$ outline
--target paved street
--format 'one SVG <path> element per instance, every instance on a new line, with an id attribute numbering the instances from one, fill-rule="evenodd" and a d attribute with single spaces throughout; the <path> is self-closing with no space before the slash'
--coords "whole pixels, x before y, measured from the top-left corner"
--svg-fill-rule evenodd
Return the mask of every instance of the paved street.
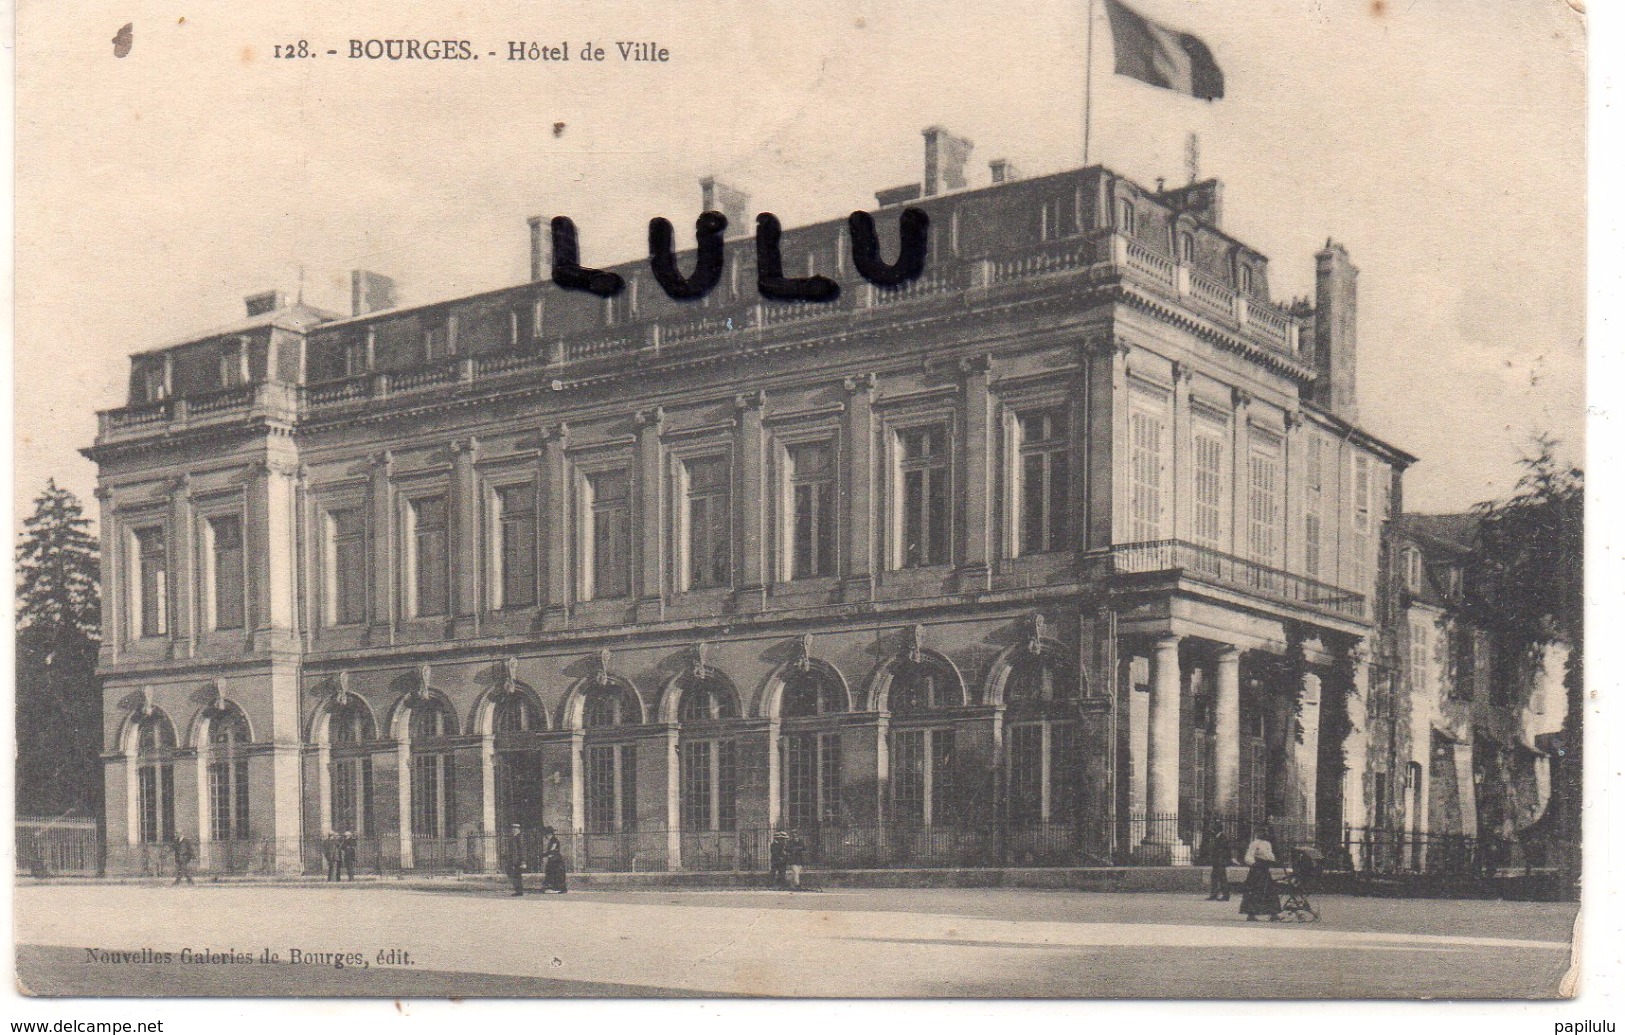
<path id="1" fill-rule="evenodd" d="M 1543 997 L 1555 995 L 1569 963 L 1569 939 L 1576 907 L 1569 904 L 1316 898 L 1324 920 L 1315 924 L 1246 923 L 1231 904 L 1172 894 L 1087 894 L 1012 889 L 592 892 L 511 899 L 495 888 L 448 883 L 443 892 L 369 883 L 338 888 L 229 885 L 22 885 L 15 898 L 19 977 L 23 987 L 42 995 L 136 995 L 605 996 L 1404 997 Z M 181 950 L 247 957 L 255 962 L 182 963 Z M 91 951 L 171 953 L 169 962 L 124 958 Z M 357 954 L 341 969 L 322 954 Z M 292 950 L 319 961 L 292 964 Z M 266 948 L 280 961 L 259 962 Z"/>

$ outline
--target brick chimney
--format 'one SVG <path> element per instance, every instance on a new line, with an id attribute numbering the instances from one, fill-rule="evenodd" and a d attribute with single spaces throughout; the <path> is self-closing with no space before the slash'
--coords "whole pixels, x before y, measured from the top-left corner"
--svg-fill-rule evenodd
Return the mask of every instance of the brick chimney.
<path id="1" fill-rule="evenodd" d="M 709 211 L 719 211 L 728 221 L 727 236 L 754 234 L 755 226 L 750 220 L 750 194 L 710 176 L 700 178 L 702 212 Z"/>
<path id="2" fill-rule="evenodd" d="M 253 317 L 276 311 L 286 306 L 286 296 L 283 291 L 274 289 L 245 296 L 244 301 L 247 317 Z"/>
<path id="3" fill-rule="evenodd" d="M 1351 263 L 1344 247 L 1328 239 L 1326 247 L 1316 255 L 1316 266 L 1312 364 L 1319 374 L 1313 393 L 1315 401 L 1343 419 L 1353 422 L 1357 420 L 1356 375 L 1356 314 L 1358 269 Z"/>
<path id="4" fill-rule="evenodd" d="M 1015 164 L 1007 159 L 1000 158 L 989 161 L 989 166 L 992 184 L 998 184 L 1015 181 L 1021 179 L 1020 171 Z"/>
<path id="5" fill-rule="evenodd" d="M 931 126 L 922 131 L 925 140 L 924 161 L 923 194 L 928 197 L 950 190 L 957 190 L 966 187 L 964 169 L 974 145 L 969 139 L 954 136 L 941 126 Z"/>
<path id="6" fill-rule="evenodd" d="M 528 218 L 530 249 L 530 280 L 534 282 L 546 279 L 551 275 L 551 234 L 549 222 L 538 214 Z"/>
<path id="7" fill-rule="evenodd" d="M 395 281 L 390 277 L 368 270 L 355 269 L 351 271 L 351 316 L 358 316 L 395 307 L 398 303 Z"/>

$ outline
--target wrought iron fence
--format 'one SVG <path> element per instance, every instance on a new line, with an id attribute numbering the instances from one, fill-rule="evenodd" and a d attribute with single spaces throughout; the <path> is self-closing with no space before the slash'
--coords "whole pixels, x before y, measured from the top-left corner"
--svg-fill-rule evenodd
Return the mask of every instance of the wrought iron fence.
<path id="1" fill-rule="evenodd" d="M 38 877 L 65 875 L 98 875 L 104 864 L 99 833 L 93 821 L 72 821 L 18 818 L 15 825 L 17 870 Z"/>
<path id="2" fill-rule="evenodd" d="M 1176 570 L 1190 574 L 1195 578 L 1245 590 L 1286 602 L 1349 617 L 1363 618 L 1367 610 L 1363 594 L 1345 590 L 1305 577 L 1184 541 L 1171 539 L 1123 544 L 1112 547 L 1110 555 L 1112 571 L 1122 574 L 1141 574 Z"/>

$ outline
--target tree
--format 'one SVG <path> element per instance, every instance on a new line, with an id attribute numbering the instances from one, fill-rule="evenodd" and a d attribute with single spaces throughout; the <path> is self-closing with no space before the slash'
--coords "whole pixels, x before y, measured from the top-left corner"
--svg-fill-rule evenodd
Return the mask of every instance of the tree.
<path id="1" fill-rule="evenodd" d="M 1564 676 L 1567 704 L 1563 728 L 1552 756 L 1551 826 L 1570 878 L 1578 878 L 1582 778 L 1584 585 L 1584 472 L 1556 461 L 1554 440 L 1540 438 L 1536 455 L 1524 460 L 1525 472 L 1510 499 L 1479 504 L 1475 544 L 1468 564 L 1465 605 L 1472 620 L 1487 631 L 1497 652 L 1499 673 L 1527 670 L 1554 646 L 1568 649 L 1568 663 Z"/>
<path id="2" fill-rule="evenodd" d="M 21 815 L 99 814 L 101 797 L 101 693 L 95 670 L 100 640 L 100 611 L 98 543 L 90 533 L 80 500 L 51 481 L 35 502 L 35 513 L 26 520 L 17 553 L 17 812 Z"/>

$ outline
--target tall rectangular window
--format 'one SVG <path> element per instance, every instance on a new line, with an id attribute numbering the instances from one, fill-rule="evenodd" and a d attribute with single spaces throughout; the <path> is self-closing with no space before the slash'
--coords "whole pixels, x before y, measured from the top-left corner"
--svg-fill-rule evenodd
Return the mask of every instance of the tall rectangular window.
<path id="1" fill-rule="evenodd" d="M 498 511 L 497 531 L 499 538 L 498 555 L 500 574 L 496 587 L 501 595 L 496 605 L 501 608 L 528 608 L 536 604 L 537 554 L 537 520 L 535 491 L 531 485 L 500 487 L 496 492 Z"/>
<path id="2" fill-rule="evenodd" d="M 427 753 L 414 756 L 412 760 L 412 834 L 417 837 L 440 838 L 452 837 L 455 833 L 455 772 L 452 755 L 443 753 Z"/>
<path id="3" fill-rule="evenodd" d="M 138 621 L 137 632 L 142 637 L 155 637 L 168 635 L 168 616 L 167 547 L 165 531 L 161 525 L 135 530 L 137 576 L 136 585 L 139 596 Z"/>
<path id="4" fill-rule="evenodd" d="M 1162 416 L 1143 410 L 1135 410 L 1130 412 L 1130 537 L 1133 542 L 1150 542 L 1165 539 L 1165 505 L 1163 489 L 1166 469 L 1165 446 L 1165 425 Z"/>
<path id="5" fill-rule="evenodd" d="M 326 579 L 324 608 L 328 625 L 344 625 L 357 624 L 363 621 L 366 595 L 366 550 L 364 517 L 361 508 L 343 508 L 329 511 L 326 516 L 326 544 L 325 555 Z"/>
<path id="6" fill-rule="evenodd" d="M 681 823 L 684 830 L 697 831 L 711 829 L 712 807 L 712 772 L 711 765 L 712 743 L 708 741 L 682 743 L 680 754 Z"/>
<path id="7" fill-rule="evenodd" d="M 910 568 L 948 563 L 950 559 L 951 504 L 949 499 L 950 477 L 950 458 L 947 429 L 939 425 L 897 432 L 901 497 L 899 567 Z"/>
<path id="8" fill-rule="evenodd" d="M 211 600 L 213 628 L 221 630 L 242 629 L 244 624 L 243 546 L 241 520 L 235 516 L 222 516 L 209 520 L 212 577 Z"/>
<path id="9" fill-rule="evenodd" d="M 925 759 L 925 730 L 913 730 L 893 733 L 891 748 L 892 820 L 901 824 L 922 824 L 926 822 Z"/>
<path id="10" fill-rule="evenodd" d="M 233 760 L 210 762 L 208 768 L 209 794 L 212 838 L 219 841 L 240 840 L 249 837 L 248 820 L 248 762 L 244 757 Z"/>
<path id="11" fill-rule="evenodd" d="M 585 807 L 588 832 L 604 833 L 636 829 L 636 745 L 590 745 L 585 750 Z"/>
<path id="12" fill-rule="evenodd" d="M 791 828 L 805 829 L 823 823 L 835 822 L 838 815 L 841 757 L 840 734 L 798 733 L 783 737 L 784 811 L 786 823 Z"/>
<path id="13" fill-rule="evenodd" d="M 1255 438 L 1249 457 L 1249 550 L 1251 559 L 1271 567 L 1278 566 L 1281 510 L 1278 449 L 1274 445 Z"/>
<path id="14" fill-rule="evenodd" d="M 1043 727 L 1037 724 L 1012 726 L 1009 732 L 1008 751 L 1009 765 L 1008 788 L 1010 817 L 1012 821 L 1033 823 L 1040 822 L 1042 815 L 1042 788 L 1043 770 L 1042 741 Z"/>
<path id="15" fill-rule="evenodd" d="M 1353 517 L 1355 530 L 1362 534 L 1369 532 L 1372 497 L 1371 465 L 1369 456 L 1357 453 L 1354 458 L 1352 486 L 1353 508 Z"/>
<path id="16" fill-rule="evenodd" d="M 1048 822 L 1068 823 L 1076 820 L 1081 802 L 1081 769 L 1076 756 L 1076 726 L 1062 722 L 1051 727 L 1051 740 L 1049 756 L 1050 798 L 1048 814 Z"/>
<path id="17" fill-rule="evenodd" d="M 630 572 L 630 481 L 626 470 L 613 470 L 592 474 L 586 480 L 587 495 L 584 568 L 585 584 L 591 599 L 608 599 L 624 597 L 629 592 Z"/>
<path id="18" fill-rule="evenodd" d="M 685 465 L 687 488 L 687 507 L 688 589 L 698 589 L 727 586 L 731 581 L 731 472 L 728 460 L 722 456 L 688 461 Z"/>
<path id="19" fill-rule="evenodd" d="M 444 615 L 448 610 L 448 533 L 446 500 L 443 495 L 416 499 L 411 503 L 413 572 L 412 577 L 413 596 L 411 614 L 415 616 Z"/>
<path id="20" fill-rule="evenodd" d="M 927 822 L 934 825 L 953 823 L 959 816 L 960 801 L 956 776 L 957 770 L 955 755 L 955 736 L 953 731 L 938 729 L 930 732 L 931 759 L 930 772 L 931 791 L 929 796 L 931 807 Z"/>
<path id="21" fill-rule="evenodd" d="M 1215 550 L 1223 550 L 1225 540 L 1224 487 L 1224 466 L 1225 444 L 1221 429 L 1198 426 L 1193 434 L 1191 535 L 1196 544 Z"/>
<path id="22" fill-rule="evenodd" d="M 374 836 L 373 812 L 373 779 L 371 759 L 366 757 L 337 758 L 331 764 L 331 813 L 332 829 L 339 832 L 349 831 L 364 837 Z"/>
<path id="23" fill-rule="evenodd" d="M 836 492 L 833 444 L 828 441 L 791 446 L 787 451 L 790 469 L 791 515 L 791 579 L 833 575 L 835 571 L 835 514 Z"/>
<path id="24" fill-rule="evenodd" d="M 1070 473 L 1067 412 L 1063 406 L 1024 413 L 1019 416 L 1021 476 L 1020 554 L 1065 551 L 1071 546 L 1071 528 L 1069 520 Z"/>
<path id="25" fill-rule="evenodd" d="M 737 744 L 734 740 L 717 741 L 716 753 L 716 784 L 717 790 L 716 805 L 717 829 L 730 832 L 736 828 L 738 812 L 737 807 L 738 785 Z"/>
<path id="26" fill-rule="evenodd" d="M 173 766 L 167 764 L 147 764 L 138 769 L 138 837 L 142 843 L 157 844 L 169 841 L 175 834 Z"/>

